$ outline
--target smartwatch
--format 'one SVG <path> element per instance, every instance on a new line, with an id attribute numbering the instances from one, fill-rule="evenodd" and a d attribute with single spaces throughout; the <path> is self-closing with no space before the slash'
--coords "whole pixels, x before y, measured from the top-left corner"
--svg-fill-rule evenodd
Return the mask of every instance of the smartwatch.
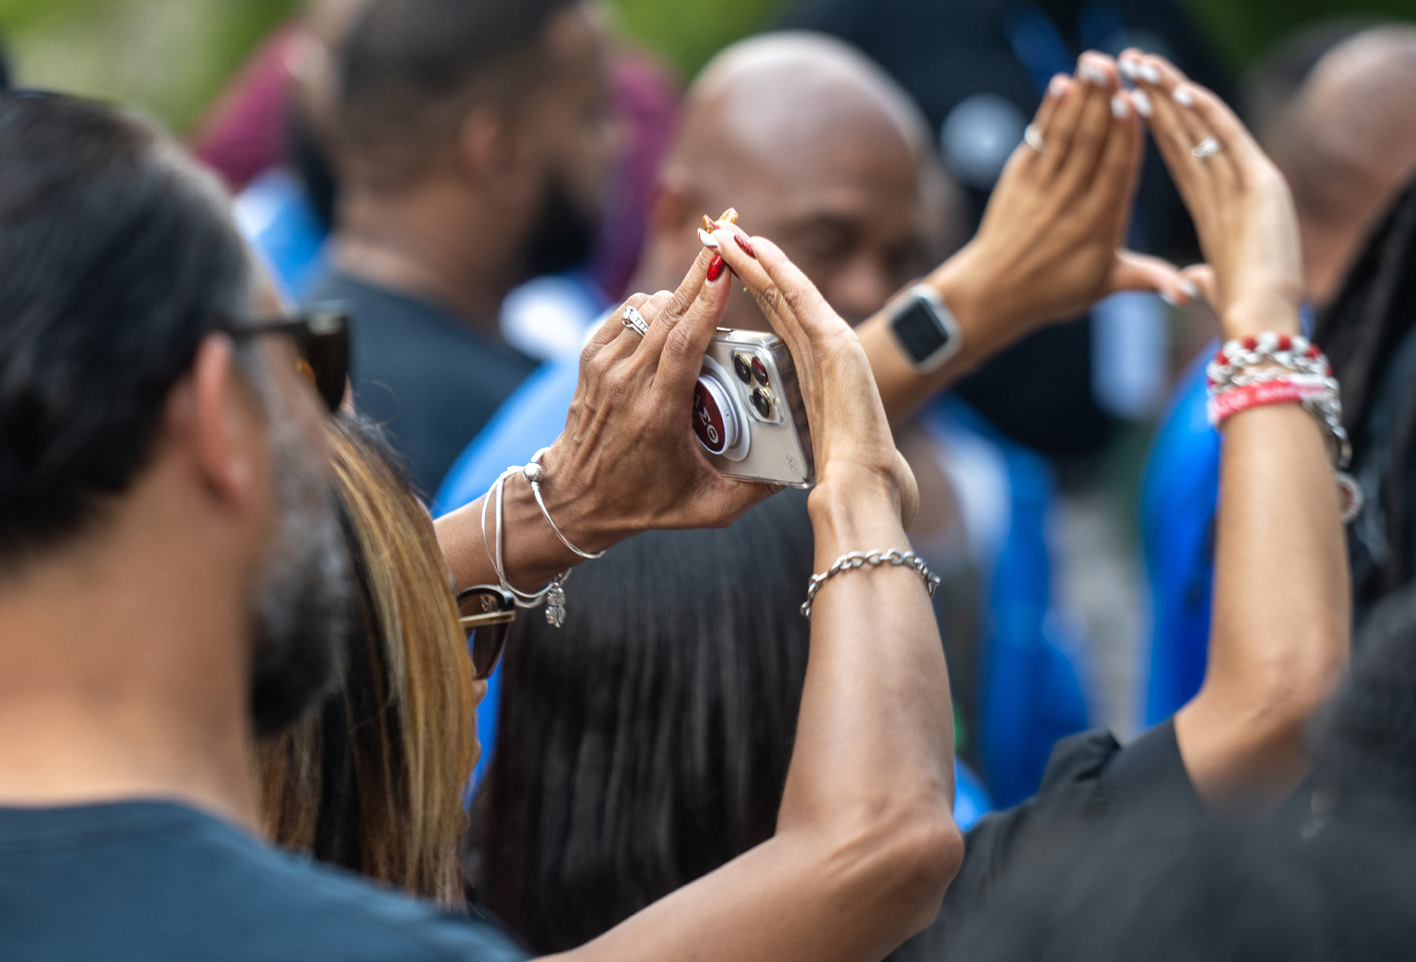
<path id="1" fill-rule="evenodd" d="M 957 320 L 934 288 L 923 282 L 907 290 L 888 307 L 890 328 L 910 365 L 918 372 L 925 373 L 935 370 L 958 353 L 962 346 L 962 339 Z"/>

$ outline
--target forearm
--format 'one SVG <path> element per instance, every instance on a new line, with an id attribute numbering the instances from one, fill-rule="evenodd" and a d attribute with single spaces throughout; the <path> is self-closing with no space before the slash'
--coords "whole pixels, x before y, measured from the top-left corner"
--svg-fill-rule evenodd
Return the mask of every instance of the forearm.
<path id="1" fill-rule="evenodd" d="M 909 568 L 881 568 L 854 570 L 835 577 L 816 595 L 807 674 L 794 748 L 776 834 L 769 841 L 653 905 L 570 956 L 581 962 L 603 959 L 620 962 L 691 956 L 747 962 L 848 962 L 882 956 L 933 918 L 945 885 L 962 861 L 962 840 L 948 812 L 953 798 L 951 713 L 947 673 L 931 606 L 919 575 Z M 907 547 L 897 505 L 880 479 L 863 475 L 840 487 L 827 480 L 811 495 L 817 571 L 848 551 Z"/>
<path id="2" fill-rule="evenodd" d="M 1309 764 L 1303 745 L 1307 723 L 1341 673 L 1349 649 L 1350 591 L 1336 485 L 1323 432 L 1315 419 L 1295 404 L 1253 408 L 1225 422 L 1209 661 L 1202 691 L 1177 715 L 1177 733 L 1191 778 L 1206 800 L 1216 804 L 1267 804 L 1282 797 L 1306 775 Z"/>
<path id="3" fill-rule="evenodd" d="M 845 571 L 823 584 L 813 603 L 810 653 L 794 752 L 778 824 L 784 829 L 819 818 L 848 817 L 894 804 L 953 804 L 952 721 L 948 674 L 931 601 L 918 573 L 906 567 L 885 565 Z M 851 477 L 837 488 L 830 482 L 815 490 L 809 503 L 815 540 L 815 569 L 824 572 L 846 552 L 909 548 L 897 508 L 876 479 Z"/>
<path id="4" fill-rule="evenodd" d="M 938 369 L 923 374 L 912 367 L 891 329 L 887 311 L 878 312 L 858 327 L 856 332 L 866 350 L 888 418 L 896 425 L 908 420 L 922 405 L 1023 335 L 1022 327 L 1009 318 L 986 265 L 980 263 L 973 248 L 964 247 L 923 281 L 934 288 L 956 319 L 961 335 L 961 350 Z"/>
<path id="5" fill-rule="evenodd" d="M 529 485 L 519 474 L 506 482 L 503 500 L 502 534 L 503 563 L 510 585 L 524 592 L 536 592 L 557 575 L 582 561 L 555 537 L 534 499 Z M 476 585 L 500 583 L 491 559 L 497 543 L 496 500 L 491 493 L 435 521 L 438 539 L 457 590 Z M 567 510 L 560 516 L 552 515 L 574 543 L 601 549 L 611 542 L 605 532 L 593 533 L 576 512 Z M 483 525 L 483 504 L 486 503 L 485 529 Z M 584 542 L 576 542 L 575 537 L 586 538 Z"/>

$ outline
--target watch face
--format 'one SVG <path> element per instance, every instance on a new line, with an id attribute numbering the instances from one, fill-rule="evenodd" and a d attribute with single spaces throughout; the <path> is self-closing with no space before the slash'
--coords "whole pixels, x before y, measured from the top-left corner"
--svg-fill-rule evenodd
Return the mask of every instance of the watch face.
<path id="1" fill-rule="evenodd" d="M 927 361 L 950 343 L 950 334 L 928 304 L 920 298 L 914 298 L 894 318 L 892 324 L 895 333 L 905 351 L 914 362 L 919 364 Z"/>

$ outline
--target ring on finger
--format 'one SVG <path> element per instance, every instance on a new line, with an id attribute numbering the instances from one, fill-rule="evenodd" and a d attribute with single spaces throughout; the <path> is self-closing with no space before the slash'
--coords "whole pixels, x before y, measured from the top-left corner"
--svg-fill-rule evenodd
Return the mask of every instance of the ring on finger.
<path id="1" fill-rule="evenodd" d="M 626 306 L 621 316 L 623 326 L 636 332 L 639 336 L 643 337 L 647 335 L 649 328 L 648 324 L 638 309 L 632 306 Z"/>
<path id="2" fill-rule="evenodd" d="M 1046 145 L 1043 137 L 1037 128 L 1035 124 L 1029 124 L 1024 128 L 1023 139 L 1027 146 L 1040 154 L 1044 151 Z"/>
<path id="3" fill-rule="evenodd" d="M 1196 161 L 1203 162 L 1222 151 L 1224 145 L 1216 138 L 1212 136 L 1204 138 L 1190 150 L 1191 155 Z"/>

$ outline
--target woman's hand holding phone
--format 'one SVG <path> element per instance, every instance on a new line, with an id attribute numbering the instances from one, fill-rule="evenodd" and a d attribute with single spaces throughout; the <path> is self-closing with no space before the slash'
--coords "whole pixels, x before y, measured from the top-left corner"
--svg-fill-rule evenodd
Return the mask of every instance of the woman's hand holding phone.
<path id="1" fill-rule="evenodd" d="M 792 356 L 811 431 L 819 490 L 841 485 L 864 493 L 875 487 L 891 499 L 906 527 L 918 509 L 918 491 L 913 473 L 896 447 L 866 354 L 852 328 L 830 307 L 812 283 L 769 239 L 748 236 L 734 224 L 722 224 L 713 236 L 719 241 L 720 254 L 757 302 L 776 333 L 784 340 Z"/>

